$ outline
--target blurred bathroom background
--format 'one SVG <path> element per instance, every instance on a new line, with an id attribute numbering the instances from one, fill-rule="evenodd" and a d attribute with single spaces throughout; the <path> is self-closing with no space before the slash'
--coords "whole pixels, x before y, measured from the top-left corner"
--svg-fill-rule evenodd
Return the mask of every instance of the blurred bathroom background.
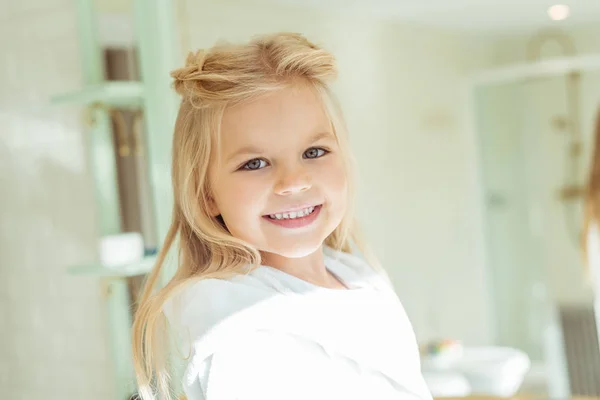
<path id="1" fill-rule="evenodd" d="M 565 0 L 564 5 L 545 0 L 170 0 L 0 0 L 0 400 L 125 400 L 134 394 L 129 353 L 129 326 L 136 295 L 168 225 L 170 214 L 169 145 L 177 99 L 170 89 L 168 71 L 182 64 L 187 51 L 213 44 L 217 39 L 244 40 L 254 34 L 278 31 L 299 31 L 336 54 L 341 74 L 334 88 L 344 108 L 359 169 L 358 216 L 370 243 L 390 275 L 424 349 L 424 371 L 436 397 L 478 394 L 537 397 L 600 396 L 600 359 L 593 287 L 581 249 L 583 226 L 582 202 L 594 137 L 594 120 L 600 108 L 600 2 L 595 0 Z M 447 360 L 455 353 L 474 355 L 468 364 L 455 369 Z"/>

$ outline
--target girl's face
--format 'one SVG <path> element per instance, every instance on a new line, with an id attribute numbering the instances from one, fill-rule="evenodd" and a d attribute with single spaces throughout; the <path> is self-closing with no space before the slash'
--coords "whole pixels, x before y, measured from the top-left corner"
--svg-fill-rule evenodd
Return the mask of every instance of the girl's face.
<path id="1" fill-rule="evenodd" d="M 340 223 L 345 213 L 347 204 L 347 181 L 343 159 L 329 120 L 315 91 L 306 86 L 294 86 L 226 109 L 222 122 L 218 161 L 210 170 L 209 176 L 212 187 L 212 215 L 221 215 L 228 229 L 232 235 L 253 245 L 260 251 L 290 258 L 303 257 L 318 250 L 326 238 Z"/>

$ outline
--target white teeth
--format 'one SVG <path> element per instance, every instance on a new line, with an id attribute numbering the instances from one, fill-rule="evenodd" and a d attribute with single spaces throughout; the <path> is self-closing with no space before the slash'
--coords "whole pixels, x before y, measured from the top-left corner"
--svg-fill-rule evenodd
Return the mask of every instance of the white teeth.
<path id="1" fill-rule="evenodd" d="M 286 213 L 281 213 L 273 214 L 269 215 L 270 218 L 279 220 L 284 219 L 292 219 L 301 218 L 311 214 L 315 209 L 314 205 L 313 207 L 309 207 L 305 209 L 298 211 Z"/>

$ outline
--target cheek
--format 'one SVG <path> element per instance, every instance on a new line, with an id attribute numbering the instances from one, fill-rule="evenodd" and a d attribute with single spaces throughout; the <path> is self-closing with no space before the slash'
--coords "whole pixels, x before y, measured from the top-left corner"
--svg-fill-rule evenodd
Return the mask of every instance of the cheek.
<path id="1" fill-rule="evenodd" d="M 313 175 L 313 179 L 317 179 L 319 189 L 323 194 L 328 205 L 330 216 L 335 220 L 342 217 L 346 212 L 348 205 L 348 178 L 346 172 L 345 165 L 340 157 L 331 157 L 327 162 L 323 163 L 318 172 Z"/>
<path id="2" fill-rule="evenodd" d="M 342 196 L 344 199 L 347 195 L 348 181 L 344 163 L 339 156 L 331 159 L 324 168 L 325 173 L 322 174 L 324 186 L 330 195 L 338 197 Z"/>
<path id="3" fill-rule="evenodd" d="M 234 223 L 238 220 L 244 220 L 250 217 L 254 217 L 256 213 L 260 211 L 261 200 L 264 195 L 264 185 L 261 179 L 255 179 L 258 177 L 252 177 L 244 176 L 244 172 L 225 177 L 220 180 L 217 201 L 224 218 L 229 220 Z"/>

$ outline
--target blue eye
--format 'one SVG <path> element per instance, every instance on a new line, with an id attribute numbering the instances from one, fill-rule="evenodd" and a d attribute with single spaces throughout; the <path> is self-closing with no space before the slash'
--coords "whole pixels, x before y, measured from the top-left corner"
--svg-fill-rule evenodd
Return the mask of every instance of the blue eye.
<path id="1" fill-rule="evenodd" d="M 308 159 L 315 159 L 321 157 L 329 152 L 321 148 L 311 148 L 307 150 L 303 153 L 303 158 Z"/>
<path id="2" fill-rule="evenodd" d="M 258 170 L 263 168 L 267 166 L 267 164 L 265 160 L 259 159 L 253 159 L 243 165 L 242 169 L 249 170 Z"/>

